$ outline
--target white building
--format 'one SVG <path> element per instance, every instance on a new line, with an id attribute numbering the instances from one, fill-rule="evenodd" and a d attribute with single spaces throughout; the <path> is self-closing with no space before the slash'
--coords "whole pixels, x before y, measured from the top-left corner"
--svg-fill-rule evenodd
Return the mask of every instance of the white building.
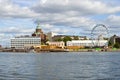
<path id="1" fill-rule="evenodd" d="M 65 45 L 63 41 L 59 42 L 49 42 L 48 40 L 47 44 L 51 46 L 57 46 L 63 48 L 65 47 Z"/>
<path id="2" fill-rule="evenodd" d="M 47 38 L 49 41 L 53 41 L 52 38 L 53 37 L 58 34 L 54 33 L 55 32 L 48 32 L 47 34 Z"/>
<path id="3" fill-rule="evenodd" d="M 40 37 L 14 37 L 16 38 L 12 38 L 11 41 L 11 48 L 21 49 L 33 47 L 31 46 L 40 46 L 41 42 L 41 41 Z"/>
<path id="4" fill-rule="evenodd" d="M 96 40 L 91 41 L 93 40 L 73 40 L 71 41 L 67 41 L 67 46 L 78 46 L 91 47 L 96 45 L 97 46 L 104 46 L 107 42 L 107 40 L 98 40 L 100 41 Z"/>

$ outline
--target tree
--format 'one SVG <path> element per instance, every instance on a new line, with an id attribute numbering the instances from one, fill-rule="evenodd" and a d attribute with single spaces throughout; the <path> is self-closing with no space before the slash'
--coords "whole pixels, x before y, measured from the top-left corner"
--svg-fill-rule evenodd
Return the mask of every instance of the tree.
<path id="1" fill-rule="evenodd" d="M 114 46 L 116 48 L 120 48 L 120 44 L 119 43 L 115 43 Z"/>
<path id="2" fill-rule="evenodd" d="M 66 47 L 66 42 L 69 41 L 73 40 L 70 38 L 72 37 L 66 36 L 63 38 L 64 43 L 65 41 L 65 45 Z"/>
<path id="3" fill-rule="evenodd" d="M 63 41 L 63 39 L 59 38 L 54 41 Z"/>
<path id="4" fill-rule="evenodd" d="M 112 44 L 109 40 L 108 45 L 108 46 L 112 46 Z"/>
<path id="5" fill-rule="evenodd" d="M 79 37 L 78 36 L 74 36 L 74 40 L 79 40 Z"/>

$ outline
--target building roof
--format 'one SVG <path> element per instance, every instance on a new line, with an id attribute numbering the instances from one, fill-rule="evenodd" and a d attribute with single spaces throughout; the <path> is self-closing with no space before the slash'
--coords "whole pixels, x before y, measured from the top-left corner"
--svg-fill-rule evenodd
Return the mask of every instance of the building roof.
<path id="1" fill-rule="evenodd" d="M 35 36 L 19 36 L 11 39 L 20 38 L 18 39 L 23 38 L 41 38 L 39 37 L 35 37 L 37 36 L 33 37 Z"/>

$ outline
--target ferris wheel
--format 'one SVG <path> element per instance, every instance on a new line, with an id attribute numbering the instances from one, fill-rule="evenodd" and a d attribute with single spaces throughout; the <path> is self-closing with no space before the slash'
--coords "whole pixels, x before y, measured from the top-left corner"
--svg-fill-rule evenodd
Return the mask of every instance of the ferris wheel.
<path id="1" fill-rule="evenodd" d="M 105 25 L 101 24 L 98 24 L 94 26 L 91 32 L 91 33 L 92 46 L 100 46 L 100 42 L 101 40 L 105 40 L 105 37 L 107 41 L 109 36 L 109 32 L 108 29 Z M 108 41 L 104 44 L 102 45 L 107 46 L 108 45 Z"/>

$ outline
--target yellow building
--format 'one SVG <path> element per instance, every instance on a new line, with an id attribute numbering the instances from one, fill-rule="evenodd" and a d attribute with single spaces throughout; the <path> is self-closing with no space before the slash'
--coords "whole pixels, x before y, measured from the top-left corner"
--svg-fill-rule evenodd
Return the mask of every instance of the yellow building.
<path id="1" fill-rule="evenodd" d="M 48 40 L 47 44 L 50 46 L 56 46 L 56 47 L 64 49 L 65 45 L 63 41 L 59 42 L 49 42 Z"/>

